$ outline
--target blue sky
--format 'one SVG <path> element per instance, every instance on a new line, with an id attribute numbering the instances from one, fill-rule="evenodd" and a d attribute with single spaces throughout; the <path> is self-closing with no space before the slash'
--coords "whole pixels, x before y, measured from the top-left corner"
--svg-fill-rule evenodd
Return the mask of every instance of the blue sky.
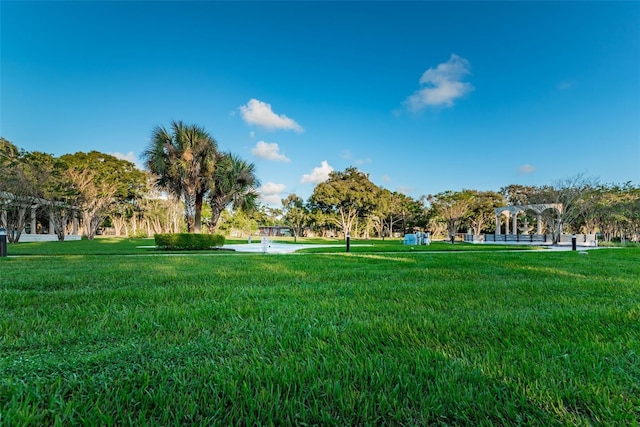
<path id="1" fill-rule="evenodd" d="M 60 154 L 94 150 L 125 156 L 138 163 L 154 126 L 181 120 L 206 127 L 221 147 L 255 163 L 266 203 L 277 203 L 291 192 L 306 198 L 330 170 L 342 170 L 351 165 L 367 173 L 375 184 L 416 197 L 465 188 L 493 191 L 510 184 L 541 185 L 582 173 L 606 183 L 640 182 L 640 2 L 486 2 L 0 2 L 1 29 L 0 134 L 25 150 Z"/>

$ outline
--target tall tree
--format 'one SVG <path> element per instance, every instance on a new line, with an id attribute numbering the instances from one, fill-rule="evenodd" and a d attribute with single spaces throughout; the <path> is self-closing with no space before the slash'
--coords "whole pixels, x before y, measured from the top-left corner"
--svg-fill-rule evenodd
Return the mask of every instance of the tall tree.
<path id="1" fill-rule="evenodd" d="M 253 163 L 246 162 L 234 154 L 228 153 L 221 153 L 218 157 L 217 166 L 213 175 L 213 184 L 208 194 L 208 201 L 211 207 L 212 217 L 210 222 L 212 230 L 216 227 L 219 219 L 222 212 L 227 206 L 231 205 L 233 209 L 240 209 L 246 211 L 251 211 L 257 209 L 257 200 L 258 194 L 256 189 L 260 184 L 255 172 L 255 167 Z"/>
<path id="2" fill-rule="evenodd" d="M 303 227 L 308 217 L 308 211 L 304 205 L 303 199 L 294 194 L 289 194 L 286 198 L 281 200 L 283 208 L 283 219 L 286 224 L 292 227 L 294 236 L 294 242 L 297 242 L 297 237 L 302 235 Z"/>
<path id="3" fill-rule="evenodd" d="M 450 190 L 434 195 L 429 195 L 428 199 L 431 205 L 431 209 L 440 221 L 446 223 L 449 236 L 455 235 L 464 221 L 471 214 L 471 207 L 472 197 L 469 193 L 461 192 L 455 192 Z"/>
<path id="4" fill-rule="evenodd" d="M 504 198 L 506 203 L 513 206 L 520 206 L 525 205 L 530 203 L 529 200 L 531 196 L 538 192 L 538 188 L 534 186 L 530 186 L 515 184 L 513 184 L 508 186 L 500 188 L 499 192 Z"/>
<path id="5" fill-rule="evenodd" d="M 343 172 L 335 171 L 330 173 L 328 180 L 317 185 L 310 199 L 310 203 L 326 213 L 332 212 L 337 214 L 337 225 L 341 227 L 345 237 L 352 231 L 355 220 L 359 217 L 363 218 L 368 214 L 373 211 L 376 205 L 376 196 L 379 192 L 379 188 L 369 180 L 369 176 L 353 167 L 349 167 Z"/>
<path id="6" fill-rule="evenodd" d="M 57 236 L 59 241 L 63 241 L 65 238 L 68 221 L 74 214 L 77 207 L 75 203 L 77 193 L 65 177 L 67 172 L 65 164 L 63 161 L 48 154 L 37 152 L 31 152 L 27 156 L 29 162 L 33 168 L 37 170 L 35 181 L 39 182 L 39 195 L 42 199 L 39 205 L 46 211 L 48 210 L 50 217 L 53 221 L 53 231 Z"/>
<path id="7" fill-rule="evenodd" d="M 112 209 L 117 201 L 131 200 L 140 197 L 145 187 L 145 175 L 129 161 L 118 159 L 110 155 L 94 151 L 88 153 L 80 152 L 60 157 L 65 169 L 65 178 L 75 194 L 71 203 L 76 205 L 81 209 L 84 232 L 88 239 L 93 239 L 106 218 L 112 213 Z"/>
<path id="8" fill-rule="evenodd" d="M 627 236 L 633 240 L 638 240 L 640 231 L 640 187 L 634 186 L 630 181 L 622 185 L 616 184 L 600 185 L 591 193 L 595 201 L 589 209 L 583 209 L 580 220 L 587 233 L 594 233 L 599 229 L 603 240 L 610 241 L 614 238 L 623 238 Z"/>
<path id="9" fill-rule="evenodd" d="M 592 207 L 595 203 L 597 199 L 596 194 L 594 190 L 598 182 L 593 178 L 587 177 L 583 174 L 579 174 L 572 177 L 559 180 L 552 185 L 540 187 L 536 193 L 529 196 L 529 203 L 539 203 L 562 204 L 562 209 L 558 211 L 550 209 L 543 211 L 543 217 L 548 225 L 552 232 L 553 245 L 558 243 L 565 227 L 572 226 L 580 216 L 581 212 Z"/>
<path id="10" fill-rule="evenodd" d="M 406 216 L 407 207 L 405 201 L 406 196 L 397 192 L 392 192 L 387 189 L 382 189 L 377 198 L 377 210 L 381 217 L 382 221 L 382 225 L 386 227 L 389 233 L 389 237 L 393 235 L 394 225 L 403 221 Z"/>
<path id="11" fill-rule="evenodd" d="M 471 212 L 468 219 L 468 223 L 474 234 L 479 235 L 488 224 L 491 224 L 495 217 L 495 208 L 501 207 L 505 205 L 505 198 L 499 193 L 492 191 L 464 190 L 462 191 L 469 194 L 471 203 L 470 206 Z"/>
<path id="12" fill-rule="evenodd" d="M 13 243 L 18 241 L 25 225 L 26 212 L 36 201 L 38 194 L 37 183 L 33 181 L 32 176 L 33 169 L 27 159 L 27 153 L 4 138 L 0 138 L 0 207 L 3 211 L 0 226 L 6 228 L 8 241 Z"/>
<path id="13" fill-rule="evenodd" d="M 154 128 L 149 145 L 143 153 L 145 164 L 149 171 L 157 175 L 156 185 L 160 188 L 183 200 L 185 204 L 185 217 L 188 231 L 198 233 L 201 229 L 201 214 L 204 197 L 213 184 L 213 178 L 218 157 L 217 143 L 203 128 L 196 125 L 186 125 L 180 121 L 172 121 L 170 131 L 160 126 Z"/>

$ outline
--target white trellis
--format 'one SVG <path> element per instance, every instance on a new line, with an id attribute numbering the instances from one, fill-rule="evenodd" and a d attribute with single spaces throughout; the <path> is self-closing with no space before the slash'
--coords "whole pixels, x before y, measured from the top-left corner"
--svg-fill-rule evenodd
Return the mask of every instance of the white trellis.
<path id="1" fill-rule="evenodd" d="M 527 211 L 532 211 L 536 213 L 537 217 L 537 229 L 536 234 L 541 235 L 543 223 L 542 218 L 542 213 L 546 210 L 553 209 L 561 214 L 563 209 L 563 204 L 529 204 L 531 205 L 511 206 L 507 206 L 496 208 L 494 210 L 496 217 L 496 234 L 501 234 L 501 217 L 504 213 L 506 217 L 505 226 L 505 235 L 518 235 L 518 215 L 523 214 Z M 509 219 L 511 219 L 512 226 L 510 233 L 509 226 Z"/>
<path id="2" fill-rule="evenodd" d="M 29 224 L 29 229 L 27 233 L 24 227 L 21 231 L 20 242 L 58 240 L 55 232 L 53 212 L 49 211 L 48 226 L 45 233 L 38 233 L 37 210 L 53 204 L 62 205 L 62 202 L 53 202 L 45 199 L 34 197 L 22 197 L 6 192 L 0 192 L 0 227 L 6 228 L 8 233 L 12 232 L 8 228 L 7 208 L 11 206 L 17 206 L 25 211 L 25 216 L 28 210 L 29 215 L 28 222 L 26 220 L 24 225 Z M 78 230 L 79 225 L 77 212 L 74 210 L 71 220 L 72 233 L 66 236 L 71 240 L 79 239 Z"/>

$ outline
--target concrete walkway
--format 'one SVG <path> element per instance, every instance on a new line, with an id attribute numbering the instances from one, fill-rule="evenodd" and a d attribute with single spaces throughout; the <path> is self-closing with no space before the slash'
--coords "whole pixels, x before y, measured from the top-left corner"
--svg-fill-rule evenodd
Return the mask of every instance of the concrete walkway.
<path id="1" fill-rule="evenodd" d="M 270 242 L 265 253 L 276 254 L 284 254 L 293 253 L 298 250 L 309 248 L 341 247 L 345 248 L 345 244 L 293 244 Z M 263 253 L 263 247 L 261 243 L 252 243 L 250 244 L 236 244 L 224 245 L 221 249 L 229 249 L 238 252 Z M 353 246 L 373 246 L 371 245 L 350 245 Z"/>
<path id="2" fill-rule="evenodd" d="M 270 254 L 290 254 L 302 249 L 311 248 L 315 248 L 338 247 L 346 249 L 345 244 L 294 244 L 270 242 L 266 252 Z M 236 244 L 224 245 L 221 249 L 227 249 L 239 252 L 262 253 L 263 248 L 261 243 L 252 243 L 250 244 Z M 561 245 L 563 246 L 542 246 L 541 250 L 523 251 L 524 252 L 536 252 L 559 251 L 572 251 L 572 246 Z M 577 251 L 584 251 L 588 250 L 599 249 L 599 247 L 587 246 L 584 247 L 578 246 Z M 458 253 L 466 251 L 421 251 L 418 253 L 434 253 L 438 252 L 447 253 Z M 351 247 L 362 246 L 374 246 L 365 244 L 363 245 L 351 245 Z M 506 247 L 504 251 L 515 252 Z M 482 252 L 471 250 L 467 252 Z M 403 253 L 401 252 L 391 252 L 394 253 Z"/>

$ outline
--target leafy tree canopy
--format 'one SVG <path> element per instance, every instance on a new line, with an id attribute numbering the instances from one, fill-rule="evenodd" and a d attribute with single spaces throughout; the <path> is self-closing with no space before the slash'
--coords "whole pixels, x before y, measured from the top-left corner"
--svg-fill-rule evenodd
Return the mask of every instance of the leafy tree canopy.
<path id="1" fill-rule="evenodd" d="M 359 217 L 363 217 L 373 211 L 376 206 L 376 197 L 380 189 L 369 180 L 369 176 L 354 167 L 348 167 L 344 172 L 336 171 L 330 173 L 328 180 L 317 185 L 310 199 L 311 204 L 316 206 L 325 212 L 332 212 L 337 214 L 338 220 L 345 236 L 352 230 L 354 220 Z"/>

